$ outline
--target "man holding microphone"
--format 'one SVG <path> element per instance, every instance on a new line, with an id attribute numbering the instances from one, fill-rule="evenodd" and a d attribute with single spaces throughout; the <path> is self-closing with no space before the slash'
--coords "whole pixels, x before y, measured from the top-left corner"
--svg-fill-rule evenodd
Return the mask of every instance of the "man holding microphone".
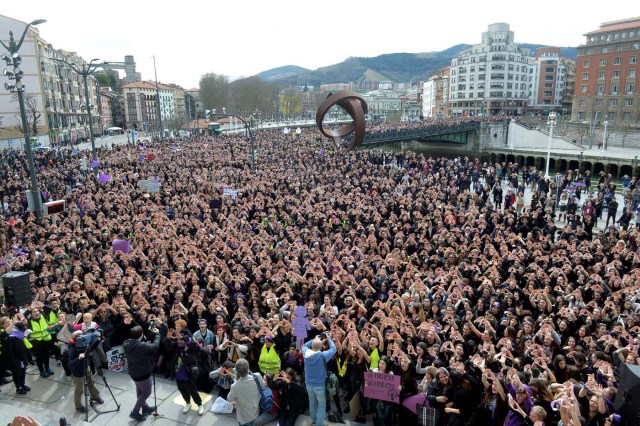
<path id="1" fill-rule="evenodd" d="M 305 367 L 305 380 L 309 398 L 309 403 L 311 422 L 317 426 L 323 426 L 326 412 L 326 388 L 327 372 L 326 365 L 333 357 L 336 353 L 336 347 L 329 335 L 325 332 L 314 339 L 306 343 L 302 348 Z M 322 350 L 325 339 L 330 348 L 325 351 Z"/>
<path id="2" fill-rule="evenodd" d="M 131 338 L 124 342 L 124 350 L 127 361 L 129 374 L 135 383 L 136 387 L 137 401 L 129 417 L 135 420 L 140 421 L 145 420 L 147 415 L 154 413 L 157 407 L 148 405 L 146 401 L 151 394 L 153 384 L 152 381 L 152 375 L 155 364 L 155 355 L 159 348 L 160 338 L 160 333 L 154 323 L 149 330 L 153 337 L 153 343 L 143 341 L 143 328 L 140 326 L 134 326 L 131 330 Z"/>

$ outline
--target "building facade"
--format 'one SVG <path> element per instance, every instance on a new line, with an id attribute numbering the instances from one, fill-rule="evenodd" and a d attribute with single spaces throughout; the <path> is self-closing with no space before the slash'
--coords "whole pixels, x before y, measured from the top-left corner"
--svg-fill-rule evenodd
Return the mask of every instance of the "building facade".
<path id="1" fill-rule="evenodd" d="M 530 98 L 533 70 L 532 65 L 533 57 L 529 49 L 520 48 L 514 41 L 514 34 L 506 23 L 489 24 L 488 31 L 482 33 L 481 43 L 464 50 L 451 62 L 448 109 L 451 116 L 480 116 L 518 115 L 523 114 Z"/>
<path id="2" fill-rule="evenodd" d="M 533 62 L 532 88 L 528 108 L 528 112 L 534 113 L 547 114 L 553 111 L 559 113 L 567 113 L 567 109 L 563 111 L 563 106 L 564 98 L 567 94 L 565 91 L 565 85 L 568 80 L 566 75 L 572 68 L 565 65 L 571 61 L 561 56 L 561 49 L 556 47 L 544 47 L 536 50 L 535 60 Z"/>
<path id="3" fill-rule="evenodd" d="M 611 124 L 640 125 L 640 97 L 637 80 L 639 70 L 638 59 L 640 55 L 640 17 L 604 23 L 597 29 L 586 34 L 586 44 L 578 47 L 576 66 L 576 75 L 575 90 L 572 108 L 572 120 L 577 121 L 600 122 L 607 121 Z"/>
<path id="4" fill-rule="evenodd" d="M 423 118 L 443 117 L 448 116 L 449 82 L 450 67 L 445 67 L 436 74 L 432 75 L 427 81 L 423 83 L 421 101 Z"/>

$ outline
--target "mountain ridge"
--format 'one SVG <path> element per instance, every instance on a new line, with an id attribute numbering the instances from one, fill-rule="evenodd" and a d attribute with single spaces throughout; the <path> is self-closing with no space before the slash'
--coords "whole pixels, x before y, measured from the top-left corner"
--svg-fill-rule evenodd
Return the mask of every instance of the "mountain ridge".
<path id="1" fill-rule="evenodd" d="M 321 84 L 372 81 L 410 82 L 425 81 L 431 76 L 443 68 L 450 65 L 451 61 L 459 52 L 473 46 L 469 44 L 458 44 L 441 51 L 410 53 L 389 53 L 371 57 L 350 57 L 339 63 L 322 67 L 315 70 L 311 70 L 294 65 L 289 65 L 270 69 L 254 75 L 266 82 L 285 82 L 319 87 Z M 561 47 L 561 56 L 575 60 L 577 56 L 577 47 Z M 536 44 L 518 43 L 519 48 L 527 48 L 534 52 L 537 48 L 550 46 Z"/>

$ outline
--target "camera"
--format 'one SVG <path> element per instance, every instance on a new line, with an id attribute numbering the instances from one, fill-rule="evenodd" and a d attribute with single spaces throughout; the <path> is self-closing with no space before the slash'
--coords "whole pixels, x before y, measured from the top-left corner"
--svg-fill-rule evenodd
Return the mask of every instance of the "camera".
<path id="1" fill-rule="evenodd" d="M 318 335 L 318 337 L 322 340 L 326 340 L 328 339 L 328 335 L 327 332 L 323 332 Z"/>

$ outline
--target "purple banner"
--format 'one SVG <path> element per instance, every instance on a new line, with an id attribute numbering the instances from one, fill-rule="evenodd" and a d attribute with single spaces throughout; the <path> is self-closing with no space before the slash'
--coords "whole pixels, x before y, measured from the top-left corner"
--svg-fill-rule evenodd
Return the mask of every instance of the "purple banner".
<path id="1" fill-rule="evenodd" d="M 399 395 L 400 391 L 400 376 L 396 375 L 381 373 L 369 372 L 365 372 L 365 378 L 364 397 L 392 402 L 399 403 L 400 399 Z"/>

